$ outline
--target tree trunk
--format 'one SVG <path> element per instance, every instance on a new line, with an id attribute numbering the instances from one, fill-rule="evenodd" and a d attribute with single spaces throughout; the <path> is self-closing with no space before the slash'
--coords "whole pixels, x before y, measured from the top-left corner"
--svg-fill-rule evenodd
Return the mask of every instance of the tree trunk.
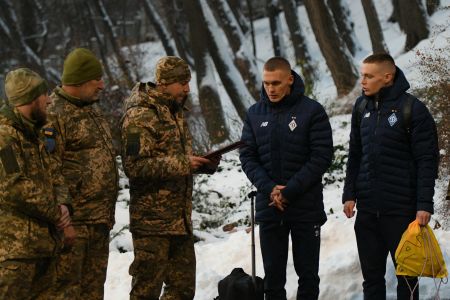
<path id="1" fill-rule="evenodd" d="M 156 31 L 162 43 L 166 53 L 169 56 L 178 56 L 178 53 L 170 32 L 167 30 L 160 16 L 157 14 L 156 9 L 150 0 L 141 0 L 142 5 L 146 14 Z"/>
<path id="2" fill-rule="evenodd" d="M 399 0 L 392 0 L 393 10 L 391 15 L 388 20 L 388 21 L 392 23 L 399 22 Z"/>
<path id="3" fill-rule="evenodd" d="M 261 80 L 256 65 L 256 60 L 251 51 L 251 47 L 244 35 L 228 4 L 225 0 L 210 0 L 212 9 L 220 23 L 221 27 L 225 33 L 232 50 L 234 63 L 238 69 L 245 83 L 254 99 L 258 99 L 259 96 Z"/>
<path id="4" fill-rule="evenodd" d="M 164 1 L 163 7 L 166 15 L 166 19 L 170 19 L 177 20 L 176 22 L 170 21 L 166 22 L 173 38 L 175 42 L 176 48 L 179 56 L 187 62 L 190 66 L 194 66 L 194 60 L 193 60 L 189 42 L 187 37 L 189 36 L 189 26 L 186 15 L 184 12 L 185 11 L 184 7 L 178 7 L 184 5 L 184 1 L 179 3 L 175 0 L 161 0 Z"/>
<path id="5" fill-rule="evenodd" d="M 311 58 L 309 54 L 305 39 L 302 33 L 297 13 L 297 8 L 295 0 L 281 0 L 283 7 L 287 24 L 289 29 L 292 42 L 295 54 L 296 60 L 296 65 L 300 66 L 305 83 L 305 94 L 309 95 L 312 91 L 314 86 L 314 80 L 316 77 L 315 71 L 311 63 Z"/>
<path id="6" fill-rule="evenodd" d="M 266 11 L 269 19 L 272 41 L 273 45 L 274 55 L 277 56 L 286 57 L 284 48 L 285 46 L 282 39 L 282 32 L 281 23 L 279 15 L 280 11 L 277 5 L 277 0 L 266 0 Z"/>
<path id="7" fill-rule="evenodd" d="M 388 49 L 384 41 L 383 34 L 380 23 L 378 17 L 377 12 L 372 0 L 361 0 L 365 15 L 369 31 L 371 41 L 372 45 L 372 49 L 374 53 L 379 53 L 383 52 L 385 53 L 389 53 Z"/>
<path id="8" fill-rule="evenodd" d="M 96 1 L 92 1 L 97 11 L 100 15 L 102 19 L 105 29 L 105 33 L 108 37 L 114 52 L 118 65 L 122 72 L 124 78 L 125 84 L 129 87 L 127 88 L 132 88 L 134 81 L 129 68 L 126 60 L 121 50 L 120 46 L 118 42 L 118 38 L 114 30 L 114 26 L 110 18 L 108 13 L 105 8 L 103 0 L 98 0 Z"/>
<path id="9" fill-rule="evenodd" d="M 348 94 L 354 87 L 358 77 L 350 55 L 346 46 L 340 38 L 338 33 L 334 25 L 331 17 L 325 4 L 324 0 L 304 0 L 305 7 L 307 11 L 310 22 L 323 55 L 330 70 L 332 77 L 337 89 L 338 96 L 342 96 Z"/>
<path id="10" fill-rule="evenodd" d="M 440 5 L 440 0 L 427 0 L 426 2 L 427 14 L 431 16 L 437 9 Z"/>
<path id="11" fill-rule="evenodd" d="M 406 33 L 407 36 L 405 46 L 405 52 L 413 48 L 422 40 L 427 38 L 429 34 L 426 17 L 422 4 L 420 0 L 393 0 L 394 10 L 393 14 L 390 19 L 397 20 L 402 31 Z"/>
<path id="12" fill-rule="evenodd" d="M 98 48 L 105 72 L 109 82 L 111 85 L 115 85 L 116 83 L 114 76 L 113 76 L 108 63 L 105 44 L 101 37 L 101 34 L 94 20 L 94 13 L 91 6 L 89 4 L 89 0 L 85 0 L 84 2 L 86 9 L 88 13 L 88 18 L 90 25 L 94 32 L 94 34 L 98 44 Z"/>
<path id="13" fill-rule="evenodd" d="M 211 59 L 207 47 L 204 47 L 204 39 L 207 35 L 204 19 L 200 4 L 195 0 L 185 0 L 186 12 L 189 24 L 190 34 L 191 49 L 195 63 L 195 67 L 199 94 L 199 101 L 203 117 L 204 117 L 207 131 L 212 144 L 218 144 L 228 139 L 229 135 L 228 130 L 225 124 L 225 119 L 217 86 L 214 76 L 214 71 Z"/>
<path id="14" fill-rule="evenodd" d="M 242 10 L 242 3 L 244 3 L 240 0 L 227 0 L 228 4 L 232 11 L 243 33 L 246 34 L 249 32 L 250 28 L 249 22 Z"/>
<path id="15" fill-rule="evenodd" d="M 255 35 L 254 24 L 253 11 L 253 7 L 251 1 L 252 0 L 246 0 L 248 10 L 250 25 L 250 29 L 252 40 L 253 54 L 255 58 L 257 54 L 256 48 Z"/>
<path id="16" fill-rule="evenodd" d="M 343 40 L 347 46 L 347 47 L 352 55 L 355 55 L 356 49 L 356 44 L 354 40 L 352 32 L 354 27 L 353 23 L 350 23 L 348 19 L 349 18 L 349 14 L 348 10 L 343 8 L 341 4 L 341 0 L 327 0 L 328 6 L 331 10 L 335 24 L 336 24 L 339 35 Z"/>
<path id="17" fill-rule="evenodd" d="M 206 1 L 207 0 L 200 0 L 201 6 L 204 14 L 207 33 L 208 48 L 220 77 L 223 84 L 238 114 L 243 121 L 245 117 L 247 109 L 250 105 L 254 103 L 254 99 L 245 85 L 243 80 L 239 72 L 231 59 L 231 50 L 224 40 L 222 35 L 217 29 L 219 27 Z"/>

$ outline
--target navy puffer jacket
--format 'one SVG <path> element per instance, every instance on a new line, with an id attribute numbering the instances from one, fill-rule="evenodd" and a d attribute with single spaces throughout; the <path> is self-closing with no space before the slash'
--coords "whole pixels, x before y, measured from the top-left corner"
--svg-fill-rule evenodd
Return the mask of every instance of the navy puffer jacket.
<path id="1" fill-rule="evenodd" d="M 392 86 L 382 88 L 376 96 L 370 98 L 363 95 L 358 98 L 353 109 L 349 156 L 347 164 L 347 174 L 344 188 L 343 201 L 357 199 L 357 210 L 380 214 L 413 216 L 419 209 L 433 213 L 433 201 L 435 178 L 437 171 L 438 159 L 437 155 L 438 151 L 436 125 L 431 115 L 424 104 L 415 98 L 412 105 L 410 127 L 409 134 L 403 122 L 402 104 L 407 97 L 406 92 L 410 86 L 401 70 L 397 67 L 396 76 Z M 364 96 L 368 99 L 365 111 L 360 115 L 362 119 L 359 123 L 357 109 Z M 377 108 L 375 103 L 378 98 L 379 103 Z"/>
<path id="2" fill-rule="evenodd" d="M 240 158 L 243 170 L 253 185 L 257 188 L 256 209 L 256 221 L 273 221 L 316 222 L 322 224 L 327 220 L 324 210 L 321 178 L 331 163 L 333 151 L 331 126 L 326 112 L 319 103 L 303 95 L 304 91 L 303 81 L 297 73 L 293 72 L 294 80 L 290 94 L 277 103 L 271 103 L 263 87 L 261 94 L 261 100 L 249 108 L 243 129 L 241 140 L 247 144 L 240 151 Z M 274 207 L 269 205 L 270 201 L 270 194 L 275 185 L 287 185 L 282 191 L 283 196 L 288 200 L 289 204 L 285 211 L 281 212 Z"/>

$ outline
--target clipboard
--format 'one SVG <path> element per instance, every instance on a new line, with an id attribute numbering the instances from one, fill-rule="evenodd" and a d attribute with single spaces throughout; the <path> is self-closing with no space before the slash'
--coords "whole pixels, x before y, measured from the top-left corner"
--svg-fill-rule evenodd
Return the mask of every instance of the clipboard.
<path id="1" fill-rule="evenodd" d="M 219 149 L 208 153 L 206 155 L 202 156 L 203 158 L 210 159 L 215 157 L 220 156 L 226 153 L 242 147 L 246 144 L 242 141 L 238 141 L 233 143 Z"/>

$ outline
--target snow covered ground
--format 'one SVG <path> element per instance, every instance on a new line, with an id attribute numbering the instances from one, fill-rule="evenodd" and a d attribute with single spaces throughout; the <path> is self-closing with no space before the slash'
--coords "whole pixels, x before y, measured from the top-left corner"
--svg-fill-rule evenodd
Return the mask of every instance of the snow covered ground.
<path id="1" fill-rule="evenodd" d="M 197 285 L 196 300 L 209 300 L 217 296 L 217 283 L 235 267 L 242 267 L 246 272 L 251 273 L 250 247 L 251 237 L 246 231 L 251 206 L 245 196 L 251 189 L 247 179 L 240 169 L 237 153 L 226 154 L 221 164 L 221 171 L 211 176 L 200 175 L 196 178 L 194 211 L 193 216 L 196 236 L 202 240 L 195 245 L 197 260 Z M 344 174 L 342 169 L 338 169 L 325 176 L 325 182 L 330 182 L 324 188 L 324 199 L 328 220 L 322 228 L 322 239 L 320 264 L 321 290 L 320 299 L 363 299 L 361 286 L 362 278 L 359 264 L 353 227 L 355 218 L 347 219 L 342 212 L 341 198 Z M 419 49 L 429 51 L 437 49 L 450 49 L 450 9 L 442 10 L 435 13 L 430 20 L 431 38 L 423 41 L 412 51 L 404 54 L 403 47 L 405 36 L 397 26 L 387 22 L 392 10 L 391 2 L 387 0 L 374 1 L 379 15 L 387 44 L 398 65 L 403 69 L 413 88 L 418 87 L 423 83 L 417 70 L 418 62 L 415 50 Z M 129 217 L 128 212 L 129 195 L 127 178 L 122 178 L 120 183 L 122 188 L 116 207 L 116 223 L 112 232 L 107 280 L 105 286 L 105 300 L 128 300 L 131 284 L 131 278 L 128 274 L 128 268 L 133 259 L 131 234 L 128 230 Z M 330 75 L 311 30 L 304 8 L 300 7 L 298 11 L 308 46 L 321 76 L 315 87 L 314 94 L 319 101 L 329 107 L 336 97 L 336 92 Z M 345 0 L 355 24 L 354 31 L 360 47 L 355 59 L 356 65 L 371 52 L 370 41 L 360 1 Z M 336 154 L 345 155 L 348 145 L 350 115 L 339 115 L 331 118 L 334 144 L 339 150 Z M 267 20 L 260 20 L 255 23 L 257 39 L 259 64 L 261 68 L 263 61 L 272 56 L 269 28 Z M 164 54 L 160 43 L 151 43 L 144 46 L 148 52 L 144 66 L 151 77 L 155 61 Z M 286 287 L 289 300 L 295 299 L 297 278 L 291 256 L 288 262 Z M 446 231 L 441 228 L 434 231 L 442 249 L 448 268 L 450 263 L 450 231 Z M 388 299 L 395 299 L 395 272 L 392 262 L 388 259 L 386 276 Z M 421 299 L 433 299 L 436 292 L 435 282 L 431 279 L 422 278 L 420 291 Z M 257 275 L 264 277 L 261 256 L 259 249 L 258 228 L 256 228 L 256 265 Z M 435 198 L 436 204 L 440 205 L 449 178 L 438 181 Z M 227 112 L 230 120 L 237 120 L 236 114 L 223 88 L 219 87 L 224 98 L 224 107 L 231 107 Z M 235 141 L 240 135 L 240 123 L 228 123 Z M 440 292 L 440 299 L 450 299 L 450 284 L 442 285 Z M 224 233 L 220 226 L 235 222 L 239 225 L 232 233 Z M 436 221 L 442 224 L 442 216 L 436 214 L 430 223 L 433 228 Z M 441 6 L 450 6 L 450 0 L 441 1 Z M 288 42 L 288 30 L 283 38 Z M 288 51 L 287 56 L 293 58 L 293 53 Z"/>

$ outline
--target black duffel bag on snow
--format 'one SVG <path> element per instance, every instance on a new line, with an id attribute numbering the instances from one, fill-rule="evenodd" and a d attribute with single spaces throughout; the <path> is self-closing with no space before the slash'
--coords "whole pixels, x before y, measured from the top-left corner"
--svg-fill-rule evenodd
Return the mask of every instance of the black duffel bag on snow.
<path id="1" fill-rule="evenodd" d="M 214 299 L 217 300 L 264 300 L 264 284 L 263 279 L 255 275 L 255 246 L 254 223 L 254 199 L 256 195 L 256 191 L 252 191 L 248 196 L 251 200 L 251 225 L 252 243 L 251 247 L 252 261 L 252 276 L 244 272 L 243 268 L 234 268 L 230 274 L 218 282 L 218 290 L 219 296 Z"/>

